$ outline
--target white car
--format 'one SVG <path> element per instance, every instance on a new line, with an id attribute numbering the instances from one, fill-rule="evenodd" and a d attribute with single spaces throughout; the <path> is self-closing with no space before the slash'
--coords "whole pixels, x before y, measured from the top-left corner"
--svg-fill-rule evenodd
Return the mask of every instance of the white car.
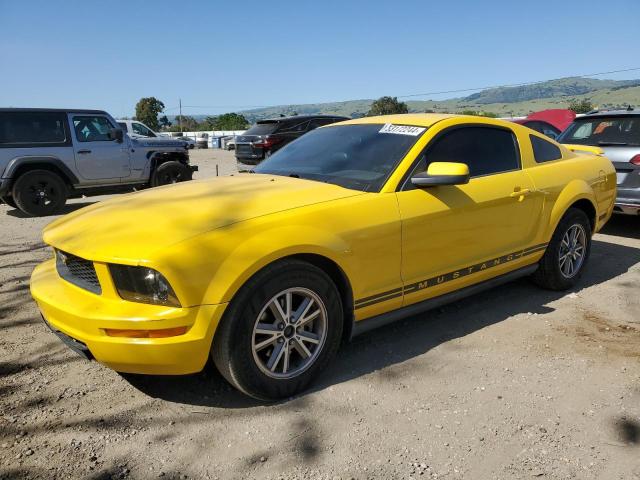
<path id="1" fill-rule="evenodd" d="M 186 142 L 189 149 L 194 149 L 196 145 L 196 141 L 192 138 L 184 136 L 178 136 L 180 137 L 176 137 L 176 138 L 185 142 Z"/>
<path id="2" fill-rule="evenodd" d="M 132 137 L 160 137 L 161 135 L 155 132 L 143 123 L 139 121 L 135 120 L 125 119 L 118 119 L 117 122 L 119 126 L 123 129 L 125 133 Z"/>

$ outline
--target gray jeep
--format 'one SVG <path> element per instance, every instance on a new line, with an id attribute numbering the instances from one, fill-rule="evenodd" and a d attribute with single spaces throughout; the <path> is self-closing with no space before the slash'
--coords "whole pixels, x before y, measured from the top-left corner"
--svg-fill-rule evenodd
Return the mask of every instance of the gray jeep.
<path id="1" fill-rule="evenodd" d="M 168 138 L 133 138 L 125 134 L 114 119 L 106 112 L 98 110 L 50 109 L 9 109 L 0 109 L 0 200 L 32 216 L 50 215 L 60 211 L 68 198 L 116 193 L 190 180 L 197 167 L 189 165 L 189 157 L 185 142 Z"/>

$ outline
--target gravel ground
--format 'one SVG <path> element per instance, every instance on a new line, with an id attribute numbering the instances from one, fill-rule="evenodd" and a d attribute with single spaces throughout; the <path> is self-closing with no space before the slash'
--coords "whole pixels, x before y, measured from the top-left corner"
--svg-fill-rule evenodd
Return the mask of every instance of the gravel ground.
<path id="1" fill-rule="evenodd" d="M 210 366 L 201 374 L 184 377 L 124 376 L 76 356 L 45 328 L 27 290 L 32 267 L 50 255 L 40 242 L 40 231 L 52 218 L 27 219 L 2 204 L 0 216 L 0 478 L 141 478 L 191 479 L 208 478 L 326 479 L 409 478 L 482 479 L 640 479 L 640 218 L 616 217 L 594 240 L 589 268 L 576 291 L 561 294 L 543 291 L 523 280 L 368 334 L 347 345 L 313 390 L 295 399 L 268 406 L 258 404 L 230 388 Z M 232 153 L 205 149 L 192 154 L 200 177 L 224 174 L 235 171 Z M 99 197 L 72 201 L 66 211 L 97 201 Z"/>

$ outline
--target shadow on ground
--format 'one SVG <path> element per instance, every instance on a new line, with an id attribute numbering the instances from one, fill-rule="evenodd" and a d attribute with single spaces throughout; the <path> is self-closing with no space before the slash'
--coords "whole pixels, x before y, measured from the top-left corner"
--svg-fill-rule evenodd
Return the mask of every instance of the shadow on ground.
<path id="1" fill-rule="evenodd" d="M 526 278 L 511 283 L 430 312 L 418 315 L 358 337 L 352 343 L 344 344 L 337 358 L 311 391 L 317 391 L 405 361 L 423 354 L 435 347 L 456 338 L 463 337 L 493 324 L 501 322 L 512 316 L 528 312 L 541 314 L 553 311 L 549 304 L 569 293 L 543 290 L 533 285 Z M 144 376 L 132 375 L 125 376 L 128 382 L 149 396 L 183 404 L 229 408 L 245 408 L 260 404 L 231 388 L 210 364 L 202 374 L 179 377 Z M 594 239 L 590 263 L 576 291 L 608 281 L 626 272 L 640 261 L 640 249 Z M 634 286 L 625 286 L 631 290 Z"/>
<path id="2" fill-rule="evenodd" d="M 64 215 L 75 211 L 79 209 L 96 203 L 96 201 L 84 201 L 80 202 L 67 204 L 59 211 L 52 215 L 53 216 Z M 19 218 L 31 218 L 31 216 L 26 214 L 20 210 L 16 208 L 9 207 L 7 214 L 8 215 Z"/>
<path id="3" fill-rule="evenodd" d="M 631 238 L 636 239 L 640 239 L 640 216 L 622 215 L 614 215 L 607 223 L 600 233 L 610 235 Z"/>

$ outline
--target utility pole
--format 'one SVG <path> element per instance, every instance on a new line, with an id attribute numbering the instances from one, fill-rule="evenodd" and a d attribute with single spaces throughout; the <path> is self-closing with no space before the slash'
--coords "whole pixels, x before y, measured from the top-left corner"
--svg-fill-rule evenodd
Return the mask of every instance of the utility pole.
<path id="1" fill-rule="evenodd" d="M 179 99 L 179 120 L 180 130 L 181 134 L 183 132 L 182 121 L 182 116 L 181 103 L 181 99 Z"/>

